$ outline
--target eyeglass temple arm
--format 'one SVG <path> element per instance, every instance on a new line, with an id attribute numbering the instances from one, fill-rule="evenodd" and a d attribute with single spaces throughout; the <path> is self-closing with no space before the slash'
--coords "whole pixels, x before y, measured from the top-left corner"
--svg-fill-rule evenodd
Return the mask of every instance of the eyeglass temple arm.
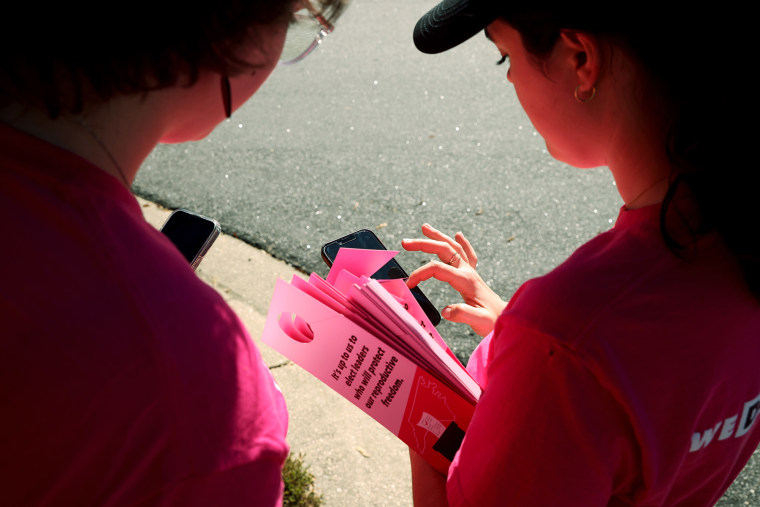
<path id="1" fill-rule="evenodd" d="M 329 34 L 334 30 L 334 26 L 328 21 L 324 17 L 321 13 L 314 8 L 310 1 L 306 0 L 301 0 L 301 4 L 313 15 L 322 26 L 325 34 Z"/>

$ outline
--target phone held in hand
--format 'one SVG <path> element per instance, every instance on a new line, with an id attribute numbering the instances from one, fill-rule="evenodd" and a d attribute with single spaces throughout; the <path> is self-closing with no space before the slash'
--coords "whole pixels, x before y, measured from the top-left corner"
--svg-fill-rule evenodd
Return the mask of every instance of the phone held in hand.
<path id="1" fill-rule="evenodd" d="M 332 266 L 339 249 L 343 247 L 359 249 L 387 250 L 386 248 L 377 236 L 371 230 L 363 229 L 323 245 L 321 252 L 323 260 L 328 266 Z M 425 313 L 434 326 L 438 325 L 441 319 L 439 312 L 419 288 L 415 287 L 411 291 Z M 408 278 L 408 275 L 394 258 L 387 263 L 371 277 L 377 279 L 387 279 Z"/>
<path id="2" fill-rule="evenodd" d="M 220 224 L 215 220 L 185 209 L 174 210 L 162 227 L 161 232 L 166 235 L 179 250 L 195 270 L 221 232 Z"/>

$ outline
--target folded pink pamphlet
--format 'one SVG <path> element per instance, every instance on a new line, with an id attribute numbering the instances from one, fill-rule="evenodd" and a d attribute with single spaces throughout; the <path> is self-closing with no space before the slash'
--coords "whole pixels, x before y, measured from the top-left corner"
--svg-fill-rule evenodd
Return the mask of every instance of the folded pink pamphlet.
<path id="1" fill-rule="evenodd" d="M 369 277 L 399 252 L 390 251 L 341 248 L 326 280 L 313 273 L 306 281 L 296 276 L 290 283 L 278 279 L 270 306 L 262 340 L 312 374 L 383 425 L 439 470 L 445 472 L 459 447 L 482 390 L 451 352 L 402 280 L 376 280 Z"/>

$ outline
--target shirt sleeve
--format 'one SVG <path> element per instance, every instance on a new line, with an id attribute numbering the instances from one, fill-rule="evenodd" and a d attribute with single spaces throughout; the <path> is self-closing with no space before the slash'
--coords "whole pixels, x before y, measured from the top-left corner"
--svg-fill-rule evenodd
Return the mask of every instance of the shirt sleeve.
<path id="1" fill-rule="evenodd" d="M 632 480 L 636 453 L 628 419 L 612 396 L 582 364 L 575 353 L 549 336 L 511 323 L 509 318 L 503 318 L 492 340 L 487 372 L 488 384 L 478 405 L 460 450 L 450 467 L 447 484 L 447 493 L 450 505 L 546 505 L 583 506 L 608 505 L 614 495 L 624 495 Z"/>
<path id="2" fill-rule="evenodd" d="M 170 404 L 167 416 L 168 451 L 162 459 L 163 473 L 145 488 L 155 497 L 155 504 L 192 506 L 211 505 L 280 505 L 282 497 L 281 469 L 288 453 L 286 438 L 288 419 L 284 399 L 256 346 L 236 315 L 215 293 L 210 292 L 206 301 L 199 304 L 175 329 L 179 330 L 179 338 L 168 344 L 159 357 L 158 369 L 165 375 L 166 398 Z"/>

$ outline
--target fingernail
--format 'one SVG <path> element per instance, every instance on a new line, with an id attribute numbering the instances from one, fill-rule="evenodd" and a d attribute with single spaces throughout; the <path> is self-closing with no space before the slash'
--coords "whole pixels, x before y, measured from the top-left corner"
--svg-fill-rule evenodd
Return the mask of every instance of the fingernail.
<path id="1" fill-rule="evenodd" d="M 448 307 L 443 308 L 441 312 L 442 317 L 446 318 L 447 319 L 449 318 L 451 314 L 451 310 L 450 307 L 446 306 Z"/>

